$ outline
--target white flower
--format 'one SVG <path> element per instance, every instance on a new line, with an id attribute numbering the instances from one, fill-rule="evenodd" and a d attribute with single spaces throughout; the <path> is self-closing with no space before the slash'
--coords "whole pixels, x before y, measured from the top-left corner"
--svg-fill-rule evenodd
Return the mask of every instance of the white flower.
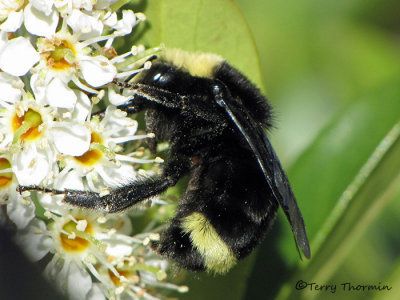
<path id="1" fill-rule="evenodd" d="M 8 103 L 4 101 L 0 101 L 0 134 L 3 138 L 0 142 L 0 147 L 6 147 L 17 146 L 23 143 L 25 151 L 30 143 L 34 143 L 40 148 L 47 148 L 48 144 L 48 134 L 47 129 L 50 128 L 54 118 L 54 112 L 52 108 L 40 106 L 30 95 L 25 95 L 21 101 L 8 101 L 14 104 Z"/>
<path id="2" fill-rule="evenodd" d="M 57 27 L 58 23 L 59 16 L 57 11 L 50 6 L 45 4 L 43 6 L 42 4 L 34 6 L 32 4 L 28 4 L 24 10 L 24 24 L 27 30 L 32 34 L 38 36 L 49 37 L 53 35 Z M 34 2 L 39 2 L 38 0 Z M 42 8 L 43 10 L 39 9 Z"/>
<path id="3" fill-rule="evenodd" d="M 100 35 L 103 31 L 104 25 L 102 21 L 97 17 L 91 16 L 86 14 L 79 10 L 73 10 L 71 14 L 66 18 L 68 24 L 72 29 L 74 33 L 79 35 L 79 39 L 84 40 L 92 37 L 96 37 Z"/>
<path id="4" fill-rule="evenodd" d="M 2 30 L 6 32 L 14 32 L 19 29 L 22 24 L 23 20 L 23 12 L 11 11 L 7 17 L 7 20 L 3 23 L 0 26 L 0 30 Z"/>
<path id="5" fill-rule="evenodd" d="M 136 19 L 135 15 L 132 11 L 128 10 L 124 10 L 123 12 L 122 10 L 122 19 L 117 22 L 113 27 L 117 30 L 119 36 L 120 35 L 126 35 L 131 33 L 133 27 L 136 23 Z"/>
<path id="6" fill-rule="evenodd" d="M 113 232 L 118 232 L 121 219 L 112 217 L 106 222 L 98 222 L 101 217 L 99 214 L 73 210 L 69 211 L 65 210 L 59 210 L 63 215 L 59 216 L 48 214 L 52 217 L 53 221 L 48 227 L 47 233 L 52 239 L 52 247 L 49 251 L 54 253 L 54 257 L 46 267 L 45 274 L 51 279 L 58 283 L 59 287 L 67 292 L 72 299 L 84 299 L 92 288 L 92 280 L 90 274 L 103 283 L 107 281 L 98 273 L 97 268 L 101 269 L 104 268 L 110 272 L 117 274 L 115 267 L 110 263 L 105 251 L 109 242 L 102 239 L 105 238 L 110 239 L 110 230 L 113 229 Z M 121 234 L 120 237 L 114 237 L 117 243 L 125 242 L 126 236 Z M 125 217 L 123 222 L 129 222 L 129 218 Z M 107 289 L 105 289 L 102 293 L 107 293 Z M 132 251 L 132 247 L 130 247 L 130 254 Z M 100 291 L 96 289 L 97 294 Z"/>
<path id="7" fill-rule="evenodd" d="M 83 77 L 87 83 L 93 87 L 99 87 L 108 83 L 112 81 L 116 74 L 116 70 L 115 66 L 110 63 L 108 59 L 103 56 L 89 57 L 91 56 L 83 56 L 80 60 L 80 66 Z"/>
<path id="8" fill-rule="evenodd" d="M 22 229 L 26 227 L 31 220 L 35 217 L 35 208 L 34 204 L 30 201 L 25 199 L 19 194 L 15 192 L 18 184 L 17 178 L 13 172 L 12 163 L 12 156 L 8 153 L 0 153 L 0 204 L 7 203 L 6 209 L 8 218 L 12 220 L 18 229 Z"/>
<path id="9" fill-rule="evenodd" d="M 17 37 L 7 42 L 0 50 L 0 67 L 3 71 L 15 76 L 23 76 L 39 61 L 40 57 L 28 39 L 23 37 Z"/>
<path id="10" fill-rule="evenodd" d="M 14 173 L 17 178 L 20 185 L 37 185 L 41 184 L 44 179 L 48 177 L 54 176 L 53 172 L 56 162 L 56 156 L 54 152 L 51 148 L 43 149 L 38 149 L 35 144 L 31 144 L 30 146 L 25 148 L 24 151 L 17 152 L 13 157 L 13 169 Z"/>
<path id="11" fill-rule="evenodd" d="M 1 89 L 0 97 L 0 101 L 6 101 L 4 102 L 14 103 L 20 100 L 22 96 L 23 90 L 21 89 L 25 86 L 24 85 L 21 79 L 18 77 L 13 76 L 8 74 L 4 72 L 0 72 L 0 91 Z"/>
<path id="12" fill-rule="evenodd" d="M 11 1 L 9 0 L 4 0 L 0 2 L 0 21 L 5 20 L 0 26 L 0 30 L 7 32 L 16 32 L 21 26 L 24 21 L 25 28 L 32 34 L 40 36 L 48 36 L 54 33 L 58 22 L 58 14 L 53 5 L 53 1 L 49 0 L 44 1 L 38 0 L 31 0 L 29 4 L 22 0 Z"/>
<path id="13" fill-rule="evenodd" d="M 63 12 L 65 15 L 69 14 L 74 10 L 85 10 L 89 12 L 92 11 L 93 7 L 93 3 L 97 2 L 96 1 L 88 0 L 56 0 L 55 5 L 59 11 Z"/>
<path id="14" fill-rule="evenodd" d="M 107 84 L 112 81 L 117 72 L 115 66 L 105 57 L 101 55 L 92 55 L 92 49 L 89 49 L 87 41 L 83 42 L 78 41 L 78 35 L 70 35 L 65 28 L 50 38 L 45 38 L 39 39 L 37 44 L 41 59 L 39 64 L 35 67 L 34 71 L 37 75 L 32 76 L 31 85 L 35 93 L 37 99 L 42 103 L 46 103 L 56 107 L 67 108 L 73 109 L 77 99 L 72 90 L 68 87 L 68 83 L 72 81 L 80 88 L 91 93 L 98 93 L 90 87 L 97 87 Z M 91 86 L 86 86 L 85 82 Z M 82 78 L 84 82 L 81 82 Z"/>
<path id="15" fill-rule="evenodd" d="M 53 8 L 54 0 L 30 0 L 30 2 L 34 8 L 44 13 L 47 17 L 51 15 L 53 11 Z"/>
<path id="16" fill-rule="evenodd" d="M 38 184 L 42 183 L 45 178 L 49 179 L 57 173 L 56 154 L 49 140 L 48 130 L 51 126 L 54 115 L 52 109 L 40 106 L 32 99 L 27 96 L 21 101 L 16 102 L 12 105 L 5 102 L 0 102 L 0 107 L 6 108 L 0 112 L 0 134 L 3 138 L 0 143 L 0 146 L 13 154 L 10 159 L 13 173 L 17 179 L 19 184 L 26 185 Z"/>
<path id="17" fill-rule="evenodd" d="M 11 155 L 9 154 L 4 153 L 0 153 L 0 204 L 4 201 L 8 199 L 10 197 L 15 198 L 16 194 L 17 193 L 12 193 L 10 192 L 14 192 L 17 185 L 17 182 L 12 171 L 11 159 Z"/>
<path id="18" fill-rule="evenodd" d="M 97 111 L 109 103 L 122 104 L 131 98 L 133 91 L 125 91 L 124 95 L 119 95 L 120 91 L 110 83 L 115 78 L 124 78 L 148 68 L 150 64 L 145 56 L 154 54 L 155 49 L 146 53 L 144 47 L 133 47 L 131 52 L 119 55 L 112 45 L 115 39 L 131 33 L 133 26 L 145 19 L 143 15 L 126 10 L 119 14 L 111 9 L 114 0 L 1 0 L 0 5 L 0 160 L 0 204 L 3 208 L 0 213 L 0 224 L 13 223 L 17 229 L 15 239 L 32 261 L 43 261 L 44 256 L 48 262 L 44 270 L 45 275 L 64 292 L 69 299 L 155 299 L 158 287 L 178 290 L 182 288 L 164 281 L 168 264 L 149 249 L 149 241 L 159 239 L 158 233 L 151 232 L 157 222 L 150 222 L 145 231 L 132 236 L 131 218 L 141 213 L 141 209 L 116 215 L 105 215 L 100 212 L 72 208 L 63 201 L 63 189 L 69 189 L 107 193 L 113 188 L 134 180 L 137 176 L 136 164 L 162 161 L 158 158 L 148 160 L 149 152 L 137 142 L 124 146 L 129 142 L 153 137 L 153 134 L 137 135 L 138 123 L 111 105 L 103 112 L 94 117 L 91 111 Z M 41 185 L 46 189 L 33 193 L 27 191 L 20 193 L 16 192 L 18 185 Z M 129 63 L 124 60 L 139 53 L 138 59 L 133 58 Z M 58 191 L 56 196 L 51 194 L 51 189 Z"/>
<path id="19" fill-rule="evenodd" d="M 91 133 L 89 129 L 85 125 L 73 122 L 59 122 L 55 123 L 51 130 L 52 139 L 58 152 L 65 155 L 80 156 L 89 150 L 90 143 L 91 137 Z"/>
<path id="20" fill-rule="evenodd" d="M 81 190 L 85 189 L 81 176 L 76 171 L 72 170 L 70 171 L 65 169 L 58 174 L 57 178 L 55 178 L 53 188 L 59 190 L 68 189 Z M 58 196 L 54 196 L 46 193 L 41 193 L 43 194 L 38 194 L 38 200 L 43 208 L 57 215 L 61 215 L 65 214 L 68 209 L 62 201 L 63 197 L 62 195 Z"/>
<path id="21" fill-rule="evenodd" d="M 125 163 L 122 161 L 135 161 L 133 157 L 118 154 L 122 149 L 118 144 L 128 142 L 133 140 L 146 138 L 148 136 L 139 136 L 135 135 L 137 128 L 137 122 L 131 119 L 126 117 L 126 113 L 109 106 L 105 112 L 104 117 L 100 122 L 96 117 L 86 124 L 86 129 L 90 130 L 90 148 L 86 152 L 79 155 L 72 155 L 70 147 L 63 138 L 58 139 L 54 138 L 56 144 L 56 148 L 62 153 L 66 154 L 65 159 L 65 168 L 62 172 L 68 172 L 72 169 L 80 173 L 82 177 L 86 177 L 90 188 L 97 190 L 102 187 L 111 187 L 121 185 L 127 181 L 136 178 L 136 173 L 130 164 Z M 82 126 L 81 130 L 74 130 L 70 132 L 71 139 L 75 135 L 76 140 L 81 132 L 86 132 Z M 135 162 L 141 162 L 140 160 Z"/>
<path id="22" fill-rule="evenodd" d="M 109 8 L 112 4 L 118 1 L 119 0 L 97 0 L 95 6 L 95 8 L 100 10 Z"/>
<path id="23" fill-rule="evenodd" d="M 65 82 L 56 77 L 55 77 L 48 83 L 46 91 L 45 98 L 47 100 L 48 104 L 54 107 L 64 108 L 68 108 L 72 109 L 76 105 L 77 97 L 72 89 L 69 88 L 67 82 Z"/>
<path id="24" fill-rule="evenodd" d="M 86 121 L 88 117 L 92 107 L 91 106 L 92 103 L 87 95 L 81 91 L 76 90 L 74 91 L 77 97 L 77 102 L 70 116 L 71 121 L 72 120 L 81 121 Z"/>
<path id="25" fill-rule="evenodd" d="M 56 283 L 60 290 L 69 295 L 69 299 L 79 300 L 82 299 L 86 299 L 86 296 L 92 288 L 92 281 L 91 277 L 89 273 L 81 264 L 74 260 L 65 260 L 60 256 L 56 253 L 51 261 L 47 265 L 43 273 L 51 282 Z"/>
<path id="26" fill-rule="evenodd" d="M 10 198 L 7 203 L 7 214 L 10 220 L 12 220 L 19 230 L 21 230 L 26 227 L 35 216 L 35 210 L 36 208 L 32 201 L 25 199 L 15 192 L 17 185 L 13 185 L 13 191 L 12 191 L 15 195 L 15 197 Z"/>
<path id="27" fill-rule="evenodd" d="M 22 23 L 23 19 L 23 12 L 21 9 L 24 4 L 24 0 L 17 0 L 19 1 L 13 0 L 6 0 L 0 2 L 0 21 L 4 21 L 0 26 L 0 31 L 10 32 L 14 32 L 19 29 Z"/>
<path id="28" fill-rule="evenodd" d="M 119 94 L 118 92 L 118 88 L 113 87 L 109 87 L 111 88 L 108 88 L 108 94 L 109 100 L 111 104 L 117 106 L 126 103 L 129 99 L 129 98 Z"/>
<path id="29" fill-rule="evenodd" d="M 87 300 L 104 300 L 106 299 L 104 294 L 106 294 L 102 291 L 102 287 L 100 284 L 96 283 L 95 282 L 92 286 L 91 290 L 88 293 L 86 297 Z"/>
<path id="30" fill-rule="evenodd" d="M 29 258 L 33 261 L 38 261 L 48 254 L 52 248 L 54 248 L 53 242 L 48 233 L 46 225 L 44 221 L 37 219 L 33 219 L 25 229 L 18 231 L 16 237 L 16 241 L 21 247 Z"/>

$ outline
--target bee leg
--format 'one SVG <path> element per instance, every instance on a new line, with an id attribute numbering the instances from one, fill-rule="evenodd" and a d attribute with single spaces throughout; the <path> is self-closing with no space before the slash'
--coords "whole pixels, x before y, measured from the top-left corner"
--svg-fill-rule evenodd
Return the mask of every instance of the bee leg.
<path id="1" fill-rule="evenodd" d="M 165 191 L 170 187 L 175 185 L 180 178 L 189 170 L 190 164 L 190 160 L 180 158 L 169 162 L 164 167 L 163 174 L 159 177 L 142 180 L 137 180 L 122 186 L 112 189 L 106 194 L 100 194 L 96 192 L 65 189 L 66 190 L 58 190 L 46 188 L 38 186 L 18 186 L 17 191 L 19 192 L 36 190 L 41 192 L 50 193 L 56 195 L 64 195 L 63 201 L 68 204 L 79 207 L 92 209 L 96 209 L 112 213 L 122 211 L 140 202 Z"/>
<path id="2" fill-rule="evenodd" d="M 142 109 L 153 108 L 156 106 L 161 106 L 167 108 L 176 108 L 181 109 L 184 102 L 185 96 L 177 94 L 161 88 L 145 84 L 137 83 L 136 84 L 130 85 L 126 87 L 131 89 L 135 91 L 133 98 L 121 105 L 116 107 L 120 109 L 129 113 L 134 109 L 136 113 L 138 109 Z"/>
<path id="3" fill-rule="evenodd" d="M 78 207 L 99 210 L 111 213 L 122 211 L 144 200 L 161 193 L 170 187 L 176 184 L 177 180 L 174 179 L 168 176 L 163 176 L 156 178 L 152 178 L 142 181 L 135 181 L 129 184 L 113 189 L 107 194 L 100 194 L 96 192 L 66 189 L 64 190 L 58 190 L 46 188 L 38 186 L 19 186 L 17 189 L 18 192 L 29 191 L 38 191 L 48 193 L 55 195 L 64 195 L 63 202 Z"/>

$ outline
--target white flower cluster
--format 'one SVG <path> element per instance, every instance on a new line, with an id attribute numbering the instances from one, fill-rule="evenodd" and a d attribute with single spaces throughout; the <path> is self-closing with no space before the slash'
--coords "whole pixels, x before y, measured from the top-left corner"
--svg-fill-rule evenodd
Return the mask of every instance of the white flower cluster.
<path id="1" fill-rule="evenodd" d="M 119 16 L 111 7 L 119 5 L 117 0 L 1 0 L 0 5 L 0 204 L 6 209 L 0 209 L 0 224 L 12 221 L 17 229 L 16 240 L 34 261 L 39 261 L 50 254 L 51 258 L 44 271 L 47 277 L 55 283 L 72 299 L 155 299 L 159 296 L 156 287 L 185 291 L 187 287 L 179 287 L 165 281 L 167 263 L 159 259 L 147 246 L 150 241 L 159 239 L 154 223 L 150 224 L 144 232 L 131 236 L 132 228 L 131 220 L 128 214 L 115 216 L 71 208 L 62 203 L 62 197 L 40 193 L 32 200 L 30 192 L 16 193 L 17 185 L 39 185 L 60 190 L 65 188 L 101 192 L 110 187 L 114 187 L 139 176 L 132 165 L 157 161 L 143 157 L 143 149 L 131 147 L 130 153 L 123 153 L 123 143 L 149 137 L 137 134 L 138 123 L 112 105 L 108 106 L 102 117 L 92 117 L 93 107 L 104 98 L 111 104 L 117 105 L 127 100 L 110 84 L 113 79 L 127 76 L 130 72 L 122 72 L 116 66 L 127 58 L 146 52 L 138 46 L 128 53 L 118 56 L 112 45 L 114 39 L 130 34 L 134 26 L 145 19 L 143 14 L 124 9 Z M 131 73 L 142 71 L 134 69 Z"/>

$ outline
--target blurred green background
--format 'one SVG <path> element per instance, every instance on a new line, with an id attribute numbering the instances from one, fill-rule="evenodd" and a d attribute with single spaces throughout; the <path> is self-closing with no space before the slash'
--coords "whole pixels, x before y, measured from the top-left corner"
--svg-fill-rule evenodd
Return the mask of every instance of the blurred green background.
<path id="1" fill-rule="evenodd" d="M 237 0 L 254 36 L 260 59 L 265 90 L 276 111 L 277 130 L 273 132 L 272 141 L 288 171 L 305 218 L 312 245 L 317 234 L 345 189 L 352 181 L 380 141 L 400 117 L 400 1 L 390 0 L 284 1 L 275 0 L 261 1 Z M 384 194 L 391 183 L 393 190 L 384 200 L 380 194 L 373 200 L 372 192 L 365 195 L 364 213 L 358 214 L 348 228 L 365 227 L 347 239 L 345 234 L 337 238 L 332 251 L 320 258 L 317 264 L 305 266 L 290 277 L 283 275 L 278 277 L 292 278 L 286 289 L 286 293 L 280 292 L 281 298 L 354 299 L 400 299 L 399 259 L 400 247 L 400 198 L 397 190 L 398 182 L 394 181 L 381 189 Z M 266 257 L 265 265 L 252 274 L 257 280 L 254 284 L 250 279 L 246 294 L 248 299 L 269 299 L 277 296 L 268 292 L 268 282 L 262 279 L 264 273 L 270 273 Z M 342 282 L 354 285 L 390 285 L 392 290 L 379 292 L 343 291 Z M 295 289 L 295 283 L 299 280 L 321 284 L 337 284 L 336 292 L 311 290 L 309 286 L 301 292 Z M 389 171 L 384 168 L 383 173 L 392 171 L 397 174 L 396 156 L 389 161 Z M 334 255 L 342 242 L 352 244 L 339 255 Z M 320 264 L 329 275 L 318 277 L 318 271 L 310 272 L 311 266 L 317 271 Z M 371 212 L 367 210 L 375 203 L 382 203 Z M 292 251 L 281 260 L 295 257 Z M 282 226 L 284 234 L 289 233 L 288 226 Z M 386 176 L 378 174 L 377 182 Z M 345 217 L 337 219 L 339 224 Z M 312 259 L 318 259 L 318 252 Z M 259 252 L 259 260 L 264 255 Z"/>
<path id="2" fill-rule="evenodd" d="M 289 226 L 282 213 L 258 251 L 240 263 L 227 276 L 189 275 L 186 280 L 191 292 L 184 295 L 172 295 L 184 299 L 376 299 L 400 299 L 400 171 L 400 143 L 399 139 L 400 99 L 400 0 L 345 0 L 327 1 L 305 0 L 201 0 L 148 0 L 135 5 L 138 11 L 145 11 L 149 22 L 143 35 L 132 35 L 133 42 L 153 46 L 163 43 L 168 47 L 215 52 L 225 57 L 261 87 L 275 108 L 275 127 L 270 134 L 272 142 L 287 171 L 304 217 L 312 248 L 312 257 L 310 261 L 299 260 Z M 379 291 L 343 290 L 342 283 L 348 283 L 355 287 L 371 285 L 385 290 Z M 316 285 L 336 285 L 336 291 L 314 289 Z M 295 284 L 301 280 L 314 284 L 298 291 Z M 390 291 L 384 289 L 385 285 L 391 287 Z"/>

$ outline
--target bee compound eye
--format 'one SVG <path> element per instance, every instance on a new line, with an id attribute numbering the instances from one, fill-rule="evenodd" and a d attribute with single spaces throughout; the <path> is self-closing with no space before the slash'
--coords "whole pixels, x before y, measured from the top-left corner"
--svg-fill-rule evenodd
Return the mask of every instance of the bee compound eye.
<path id="1" fill-rule="evenodd" d="M 175 79 L 174 74 L 172 74 L 169 72 L 157 72 L 152 78 L 153 84 L 154 84 L 161 87 L 167 87 L 174 83 Z"/>
<path id="2" fill-rule="evenodd" d="M 162 74 L 160 73 L 158 73 L 153 76 L 153 80 L 154 82 L 158 82 L 162 77 Z"/>

